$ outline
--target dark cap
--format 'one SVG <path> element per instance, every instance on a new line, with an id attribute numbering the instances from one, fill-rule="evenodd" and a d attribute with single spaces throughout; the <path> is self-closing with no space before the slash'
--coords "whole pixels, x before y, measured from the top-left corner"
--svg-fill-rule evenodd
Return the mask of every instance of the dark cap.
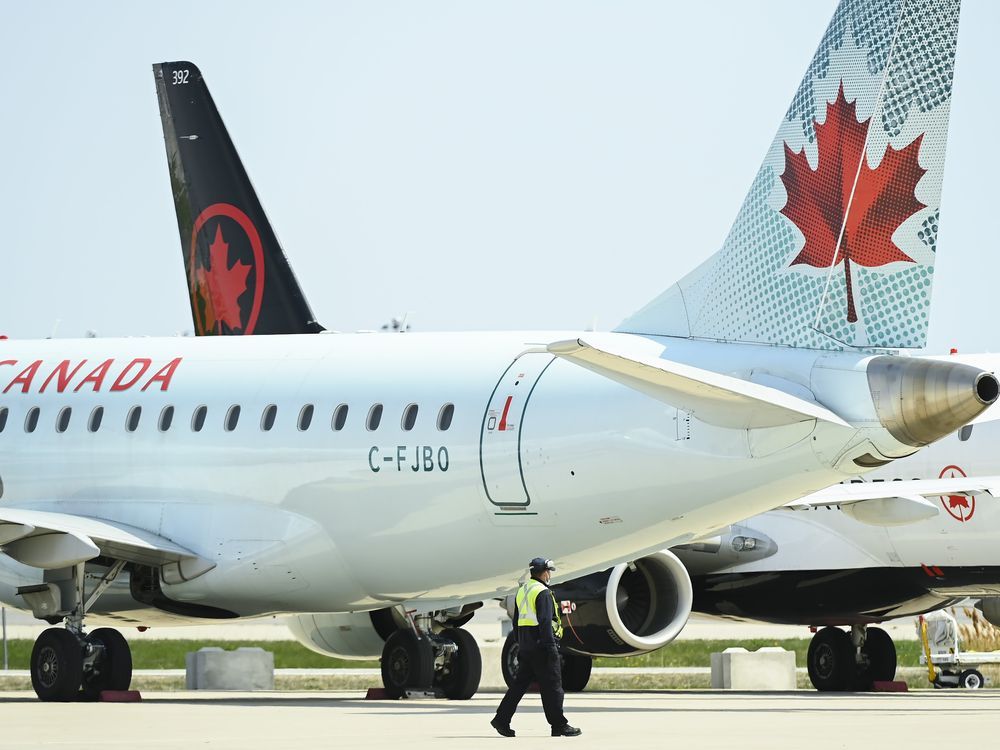
<path id="1" fill-rule="evenodd" d="M 552 560 L 539 557 L 530 560 L 529 567 L 531 574 L 536 575 L 548 570 L 549 571 L 555 572 L 556 568 Z"/>

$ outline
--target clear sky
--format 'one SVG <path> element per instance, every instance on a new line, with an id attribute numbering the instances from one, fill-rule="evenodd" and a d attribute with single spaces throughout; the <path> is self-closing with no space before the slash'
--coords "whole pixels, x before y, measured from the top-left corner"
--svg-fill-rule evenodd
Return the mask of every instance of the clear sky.
<path id="1" fill-rule="evenodd" d="M 155 61 L 189 59 L 199 65 L 318 319 L 330 329 L 372 329 L 407 311 L 416 330 L 612 327 L 719 248 L 836 4 L 833 0 L 721 0 L 701 2 L 551 0 L 544 2 L 176 2 L 170 3 L 5 3 L 0 18 L 0 209 L 7 283 L 0 297 L 0 331 L 19 338 L 56 335 L 169 335 L 192 328 L 151 69 Z M 929 349 L 1000 350 L 996 310 L 1000 151 L 997 145 L 1000 2 L 965 0 L 961 20 Z"/>

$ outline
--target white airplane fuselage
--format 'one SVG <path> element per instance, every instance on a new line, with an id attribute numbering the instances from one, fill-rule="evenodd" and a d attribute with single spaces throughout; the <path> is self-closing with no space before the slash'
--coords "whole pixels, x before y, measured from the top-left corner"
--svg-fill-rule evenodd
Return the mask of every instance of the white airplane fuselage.
<path id="1" fill-rule="evenodd" d="M 496 596 L 511 589 L 528 559 L 542 553 L 558 561 L 563 580 L 684 541 L 858 473 L 851 458 L 871 450 L 873 439 L 883 454 L 910 452 L 871 419 L 849 428 L 816 421 L 752 430 L 712 427 L 645 395 L 544 352 L 544 345 L 577 333 L 512 333 L 296 336 L 3 342 L 0 370 L 0 405 L 10 410 L 0 438 L 1 505 L 112 520 L 165 537 L 216 566 L 190 581 L 162 585 L 171 600 L 210 605 L 245 617 L 270 612 L 350 611 L 415 601 L 442 607 Z M 739 376 L 762 372 L 808 386 L 821 363 L 824 375 L 843 374 L 842 386 L 826 391 L 861 414 L 871 408 L 862 355 L 666 339 L 672 359 Z M 1 598 L 13 606 L 24 606 L 12 589 L 25 578 L 7 575 Z M 331 429 L 331 415 L 340 403 L 350 408 L 342 430 Z M 438 429 L 438 411 L 453 403 L 455 416 L 447 430 Z M 410 403 L 419 406 L 413 429 L 405 430 L 400 419 Z M 382 404 L 381 424 L 370 431 L 365 422 L 373 405 Z M 272 430 L 262 430 L 262 414 L 272 403 L 278 409 Z M 192 431 L 192 416 L 200 405 L 208 408 L 203 429 Z M 105 410 L 99 430 L 88 431 L 89 415 L 99 406 Z M 241 407 L 235 430 L 226 431 L 224 423 L 232 405 Z M 174 406 L 172 425 L 160 431 L 157 420 L 167 406 Z M 138 405 L 142 410 L 136 430 L 126 430 L 127 415 Z M 308 430 L 296 424 L 305 405 L 314 406 Z M 58 414 L 68 406 L 72 411 L 66 430 L 57 432 Z M 35 431 L 24 428 L 29 410 L 39 408 Z"/>
<path id="2" fill-rule="evenodd" d="M 735 567 L 738 571 L 785 570 L 811 570 L 876 567 L 964 566 L 1000 566 L 1000 500 L 981 493 L 973 498 L 959 495 L 936 498 L 939 513 L 933 518 L 899 526 L 879 526 L 862 523 L 831 507 L 796 512 L 772 511 L 742 523 L 780 541 L 778 551 L 773 557 Z M 865 480 L 873 482 L 957 476 L 1000 476 L 1000 422 L 985 417 L 995 417 L 992 408 L 965 433 L 951 435 L 917 454 L 872 472 Z M 993 592 L 1000 590 L 999 578 Z"/>

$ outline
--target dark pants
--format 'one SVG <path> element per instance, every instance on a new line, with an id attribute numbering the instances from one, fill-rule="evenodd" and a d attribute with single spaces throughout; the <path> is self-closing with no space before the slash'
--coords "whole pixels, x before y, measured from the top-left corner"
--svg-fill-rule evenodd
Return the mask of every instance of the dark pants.
<path id="1" fill-rule="evenodd" d="M 544 712 L 548 722 L 553 728 L 566 726 L 568 722 L 563 713 L 563 703 L 564 693 L 561 680 L 561 658 L 558 653 L 547 650 L 533 650 L 529 652 L 521 652 L 518 658 L 519 664 L 516 676 L 497 709 L 496 717 L 505 725 L 509 725 L 520 701 L 531 683 L 538 681 Z"/>

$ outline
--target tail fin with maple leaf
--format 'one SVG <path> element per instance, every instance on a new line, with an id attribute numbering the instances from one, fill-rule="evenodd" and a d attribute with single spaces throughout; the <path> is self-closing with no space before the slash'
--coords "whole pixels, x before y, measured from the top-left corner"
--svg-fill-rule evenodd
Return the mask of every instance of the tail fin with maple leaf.
<path id="1" fill-rule="evenodd" d="M 280 246 L 198 68 L 190 62 L 165 62 L 153 66 L 196 335 L 224 335 L 314 333 L 324 329 L 316 322 Z"/>
<path id="2" fill-rule="evenodd" d="M 845 346 L 901 348 L 925 345 L 935 256 L 960 0 L 842 0 L 823 38 L 721 250 L 618 327 L 619 331 L 837 349 Z"/>

